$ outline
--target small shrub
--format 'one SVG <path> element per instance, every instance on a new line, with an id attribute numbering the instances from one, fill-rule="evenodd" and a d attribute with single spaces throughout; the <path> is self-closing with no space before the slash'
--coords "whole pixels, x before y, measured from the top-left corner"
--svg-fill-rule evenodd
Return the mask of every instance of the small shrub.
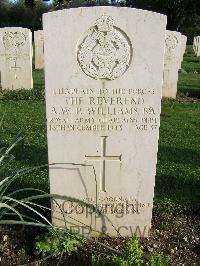
<path id="1" fill-rule="evenodd" d="M 93 257 L 92 264 L 94 266 L 139 266 L 143 265 L 143 261 L 142 259 L 143 251 L 141 246 L 140 248 L 138 241 L 135 239 L 131 239 L 133 240 L 130 240 L 123 254 L 119 256 L 114 255 L 103 258 L 104 259 L 95 256 Z"/>
<path id="2" fill-rule="evenodd" d="M 57 230 L 57 235 L 55 234 L 55 230 L 54 232 L 50 231 L 46 234 L 44 238 L 41 239 L 36 242 L 36 249 L 40 254 L 45 255 L 50 255 L 54 257 L 57 257 L 61 255 L 66 252 L 66 253 L 70 254 L 72 251 L 76 251 L 78 247 L 82 245 L 83 241 L 83 238 L 76 234 L 72 234 L 70 231 L 59 229 L 61 230 Z"/>
<path id="3" fill-rule="evenodd" d="M 171 258 L 168 256 L 163 256 L 157 253 L 155 254 L 151 257 L 151 259 L 149 263 L 147 263 L 147 266 L 169 266 L 171 262 Z"/>
<path id="4" fill-rule="evenodd" d="M 136 239 L 132 239 L 128 244 L 126 249 L 125 252 L 125 257 L 126 257 L 129 264 L 127 265 L 132 265 L 137 266 L 142 265 L 142 261 L 143 262 L 141 258 L 142 258 L 143 252 L 142 247 L 140 247 L 138 241 Z"/>
<path id="5" fill-rule="evenodd" d="M 128 244 L 123 254 L 119 256 L 113 255 L 114 256 L 109 256 L 105 258 L 94 256 L 92 258 L 92 266 L 140 266 L 144 265 L 149 266 L 169 266 L 171 262 L 171 258 L 168 256 L 162 256 L 161 254 L 157 253 L 153 254 L 148 262 L 145 263 L 142 258 L 143 254 L 143 252 L 142 247 L 140 247 L 138 242 L 136 239 L 132 239 Z"/>

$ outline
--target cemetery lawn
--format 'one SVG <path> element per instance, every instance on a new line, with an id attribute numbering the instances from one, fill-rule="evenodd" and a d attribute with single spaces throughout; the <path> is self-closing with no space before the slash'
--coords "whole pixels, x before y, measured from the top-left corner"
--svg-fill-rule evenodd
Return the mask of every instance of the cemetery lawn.
<path id="1" fill-rule="evenodd" d="M 162 108 L 160 134 L 157 169 L 155 191 L 155 201 L 153 215 L 153 225 L 151 239 L 140 240 L 146 255 L 156 252 L 160 252 L 171 257 L 174 266 L 183 263 L 186 265 L 197 265 L 199 254 L 200 256 L 199 242 L 200 220 L 200 100 L 197 98 L 192 98 L 179 96 L 177 101 L 166 100 L 162 102 Z M 0 148 L 9 145 L 18 132 L 21 132 L 24 138 L 22 142 L 18 145 L 12 153 L 16 157 L 13 161 L 5 167 L 4 171 L 0 174 L 2 178 L 22 168 L 33 167 L 48 164 L 47 151 L 46 128 L 44 93 L 44 76 L 42 71 L 34 71 L 34 91 L 10 92 L 0 93 L 0 113 L 3 118 L 3 123 L 0 129 L 1 134 L 0 143 Z M 34 239 L 37 234 L 41 234 L 41 232 L 36 230 L 26 233 L 13 232 L 13 228 L 10 233 L 7 231 L 10 241 L 0 245 L 0 254 L 5 253 L 5 247 L 10 252 L 1 258 L 7 265 L 12 265 L 14 259 L 21 263 L 28 259 L 31 260 L 36 259 L 33 253 L 34 247 Z M 194 57 L 189 46 L 188 52 L 184 59 L 182 67 L 186 73 L 180 73 L 179 80 L 179 92 L 186 93 L 191 90 L 191 97 L 195 96 L 200 98 L 200 65 Z M 49 192 L 47 167 L 39 170 L 35 170 L 19 178 L 14 184 L 13 189 L 14 190 L 26 187 L 31 188 L 37 188 Z M 110 240 L 107 242 L 114 248 L 123 249 L 124 241 L 118 240 L 114 241 Z M 101 255 L 102 250 L 97 248 L 95 244 L 86 248 L 88 253 L 95 247 Z M 42 203 L 49 207 L 48 200 Z M 17 251 L 13 248 L 14 244 L 18 247 Z M 0 238 L 4 237 L 4 233 L 0 233 Z M 48 262 L 47 265 L 55 265 Z M 30 244 L 29 238 L 33 239 Z M 84 266 L 90 264 L 79 264 Z M 27 248 L 27 245 L 32 246 Z"/>
<path id="2" fill-rule="evenodd" d="M 192 48 L 192 46 L 187 46 L 187 48 L 186 52 L 184 56 L 184 59 L 182 63 L 182 69 L 180 74 L 179 72 L 179 76 L 178 89 L 180 93 L 183 93 L 191 97 L 196 97 L 200 98 L 200 59 L 196 57 Z"/>

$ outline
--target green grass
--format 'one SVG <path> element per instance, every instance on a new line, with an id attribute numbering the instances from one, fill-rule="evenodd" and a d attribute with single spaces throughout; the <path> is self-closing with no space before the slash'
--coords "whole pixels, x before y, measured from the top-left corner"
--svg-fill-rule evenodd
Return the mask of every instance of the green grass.
<path id="1" fill-rule="evenodd" d="M 0 133 L 1 134 L 0 147 L 8 145 L 18 132 L 22 132 L 24 139 L 23 143 L 17 147 L 13 153 L 16 159 L 12 162 L 9 165 L 4 171 L 6 176 L 10 172 L 14 172 L 23 167 L 32 167 L 48 163 L 47 151 L 46 128 L 45 103 L 44 102 L 44 71 L 33 70 L 34 89 L 30 90 L 10 91 L 5 91 L 0 93 L 0 112 L 1 116 L 4 115 L 3 123 L 3 127 Z M 44 189 L 48 192 L 48 171 L 47 170 L 38 170 L 18 181 L 16 185 L 18 188 L 22 187 L 30 187 Z"/>
<path id="2" fill-rule="evenodd" d="M 25 167 L 31 167 L 41 165 L 47 163 L 47 149 L 45 117 L 45 110 L 44 103 L 40 101 L 26 101 L 24 100 L 20 101 L 16 101 L 10 100 L 8 101 L 2 101 L 0 108 L 0 113 L 4 114 L 3 131 L 1 134 L 0 147 L 8 145 L 14 137 L 18 132 L 22 132 L 24 139 L 23 143 L 17 147 L 13 153 L 16 159 L 10 163 L 5 170 L 5 175 L 9 172 L 13 172 L 17 171 L 17 169 Z M 28 176 L 25 176 L 22 180 L 18 180 L 17 186 L 30 187 L 38 188 L 48 190 L 48 178 L 46 170 L 39 170 L 41 171 L 34 172 Z"/>
<path id="3" fill-rule="evenodd" d="M 160 134 L 159 146 L 157 170 L 155 193 L 157 199 L 167 198 L 184 206 L 190 204 L 188 205 L 198 206 L 200 199 L 200 133 L 199 127 L 200 123 L 200 103 L 188 103 L 166 102 L 162 102 L 162 108 Z"/>
<path id="4" fill-rule="evenodd" d="M 161 123 L 158 158 L 155 193 L 157 203 L 167 199 L 172 201 L 176 204 L 181 204 L 181 207 L 194 208 L 200 203 L 200 132 L 199 128 L 200 122 L 200 103 L 181 103 L 173 101 L 164 101 L 162 105 Z M 11 172 L 14 172 L 20 168 L 36 166 L 46 164 L 48 160 L 47 155 L 46 122 L 45 113 L 44 90 L 44 76 L 43 71 L 34 71 L 33 75 L 34 79 L 34 90 L 17 92 L 9 92 L 1 93 L 0 108 L 0 115 L 4 114 L 3 132 L 1 132 L 0 147 L 8 145 L 18 132 L 21 131 L 24 137 L 24 142 L 15 149 L 14 154 L 16 158 L 11 164 L 7 166 L 1 175 L 6 175 Z M 34 172 L 25 176 L 18 180 L 14 189 L 24 187 L 30 187 L 43 189 L 49 191 L 48 180 L 48 169 L 34 171 Z M 185 86 L 189 90 L 195 90 L 199 91 L 200 83 L 200 74 L 191 73 L 181 74 L 179 76 L 179 90 L 181 91 Z M 190 46 L 188 52 L 183 64 L 191 65 L 192 59 L 195 66 L 199 64 L 194 57 Z"/>
<path id="5" fill-rule="evenodd" d="M 178 91 L 187 95 L 188 96 L 196 97 L 200 98 L 200 59 L 195 56 L 194 51 L 193 51 L 191 46 L 188 46 L 186 52 L 184 56 L 184 59 L 182 63 L 182 69 L 184 73 L 179 73 Z"/>

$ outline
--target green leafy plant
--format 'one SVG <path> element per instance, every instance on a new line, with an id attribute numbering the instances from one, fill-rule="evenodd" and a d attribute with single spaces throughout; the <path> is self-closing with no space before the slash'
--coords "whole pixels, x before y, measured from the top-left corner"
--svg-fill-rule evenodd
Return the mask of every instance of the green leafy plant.
<path id="1" fill-rule="evenodd" d="M 168 256 L 164 256 L 158 253 L 153 254 L 149 260 L 145 262 L 142 258 L 143 256 L 143 250 L 142 246 L 139 246 L 139 242 L 135 239 L 131 239 L 128 243 L 126 248 L 122 255 L 118 256 L 116 255 L 108 256 L 104 258 L 99 257 L 97 256 L 93 256 L 92 261 L 92 265 L 95 266 L 140 266 L 144 265 L 149 266 L 169 266 L 171 262 L 171 258 Z"/>
<path id="2" fill-rule="evenodd" d="M 123 257 L 114 255 L 113 256 L 109 256 L 105 258 L 101 258 L 97 256 L 93 256 L 92 259 L 92 266 L 128 266 L 127 262 Z"/>
<path id="3" fill-rule="evenodd" d="M 45 236 L 44 238 L 40 238 L 36 243 L 36 250 L 37 250 L 39 254 L 46 255 L 51 255 L 54 257 L 60 256 L 61 254 L 65 253 L 65 252 L 69 254 L 73 251 L 76 251 L 78 247 L 82 245 L 85 239 L 77 234 L 73 234 L 67 230 L 60 230 L 58 231 L 59 237 L 59 239 L 51 229 Z"/>
<path id="4" fill-rule="evenodd" d="M 169 266 L 171 262 L 171 258 L 168 256 L 162 256 L 161 254 L 157 253 L 156 253 L 153 255 L 152 256 L 149 263 L 147 263 L 147 266 Z"/>
<path id="5" fill-rule="evenodd" d="M 140 248 L 138 241 L 135 239 L 131 239 L 127 245 L 127 246 L 123 254 L 119 256 L 115 255 L 109 256 L 105 258 L 100 258 L 96 256 L 93 256 L 92 261 L 92 265 L 95 266 L 139 266 L 143 265 L 143 261 L 142 259 L 143 251 L 141 246 Z"/>
<path id="6" fill-rule="evenodd" d="M 142 264 L 143 262 L 142 258 L 143 252 L 142 247 L 140 247 L 138 241 L 136 239 L 132 239 L 128 244 L 126 249 L 125 252 L 125 259 L 126 257 L 129 264 L 130 265 L 138 266 Z"/>

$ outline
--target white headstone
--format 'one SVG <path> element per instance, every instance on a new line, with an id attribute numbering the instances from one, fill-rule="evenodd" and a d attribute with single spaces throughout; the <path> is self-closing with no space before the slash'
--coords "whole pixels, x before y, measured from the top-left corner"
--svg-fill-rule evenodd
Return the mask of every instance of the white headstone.
<path id="1" fill-rule="evenodd" d="M 193 49 L 194 51 L 196 56 L 199 57 L 200 55 L 200 36 L 196 36 L 195 38 L 194 36 Z"/>
<path id="2" fill-rule="evenodd" d="M 107 7 L 91 7 L 70 9 L 48 13 L 43 16 L 44 28 L 46 105 L 48 136 L 48 148 L 49 164 L 57 164 L 49 168 L 51 193 L 74 197 L 97 206 L 107 215 L 122 236 L 140 235 L 147 236 L 151 223 L 158 145 L 161 102 L 161 93 L 164 58 L 164 47 L 166 24 L 166 16 L 156 13 L 129 8 Z M 75 229 L 81 233 L 104 232 L 114 236 L 117 232 L 106 219 L 92 213 L 88 208 L 76 203 L 58 201 L 60 208 L 65 211 L 66 224 L 71 230 Z M 57 205 L 53 202 L 53 222 L 61 227 L 66 225 Z M 68 165 L 64 163 L 73 163 Z"/>
<path id="3" fill-rule="evenodd" d="M 197 54 L 197 36 L 195 36 L 193 42 L 193 49 L 196 56 Z"/>
<path id="4" fill-rule="evenodd" d="M 15 27 L 8 27 L 4 28 L 0 28 L 0 62 L 1 68 L 0 66 L 1 76 L 1 85 L 2 89 L 9 89 L 13 90 L 18 89 L 30 89 L 33 87 L 32 70 L 32 34 L 30 30 L 25 28 Z"/>
<path id="5" fill-rule="evenodd" d="M 43 69 L 44 67 L 44 43 L 43 30 L 39 30 L 34 32 L 34 36 L 35 52 L 35 69 Z"/>
<path id="6" fill-rule="evenodd" d="M 181 33 L 173 31 L 167 31 L 166 35 L 165 46 L 165 52 L 164 71 L 163 80 L 162 97 L 173 98 L 175 99 L 177 94 L 177 93 L 178 71 L 180 66 L 181 48 Z"/>

